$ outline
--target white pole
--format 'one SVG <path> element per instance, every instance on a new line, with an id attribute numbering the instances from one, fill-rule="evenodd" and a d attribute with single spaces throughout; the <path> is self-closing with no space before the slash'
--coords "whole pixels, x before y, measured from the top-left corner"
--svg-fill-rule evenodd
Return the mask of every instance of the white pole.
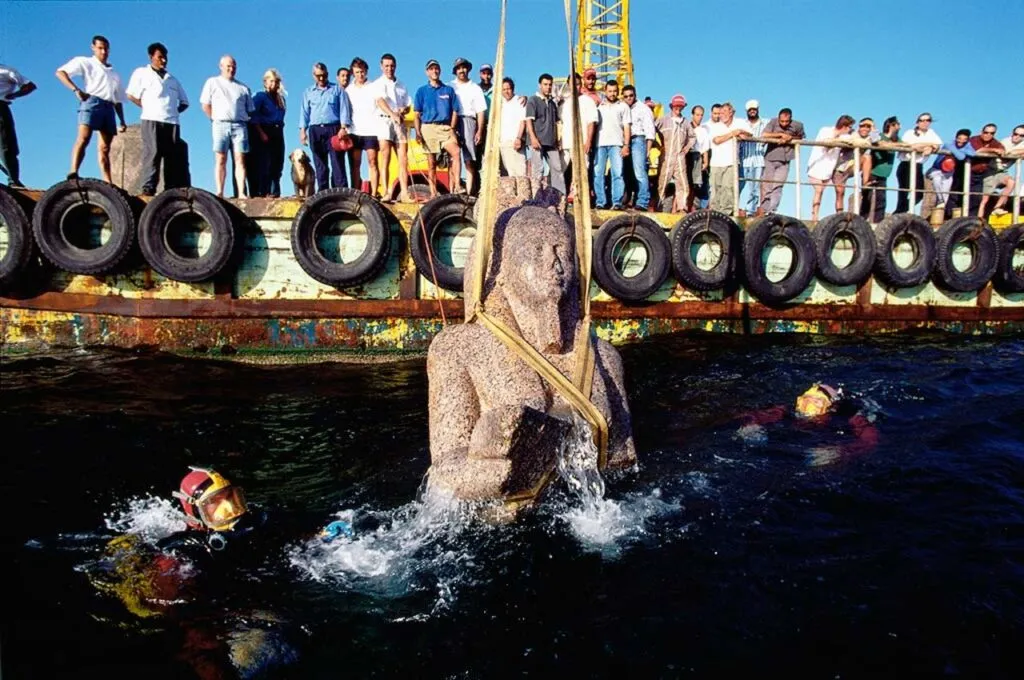
<path id="1" fill-rule="evenodd" d="M 801 163 L 800 146 L 799 142 L 793 142 L 795 158 L 794 159 L 796 167 L 795 182 L 795 195 L 796 203 L 795 216 L 797 220 L 801 220 L 801 181 L 800 177 L 801 171 Z"/>
<path id="2" fill-rule="evenodd" d="M 735 217 L 739 215 L 740 196 L 739 183 L 739 148 L 741 141 L 737 138 L 734 143 L 733 183 L 734 195 L 734 201 L 731 214 Z"/>
<path id="3" fill-rule="evenodd" d="M 856 214 L 860 215 L 861 209 L 861 149 L 858 147 L 854 149 L 855 162 L 854 171 L 854 188 L 855 192 L 854 199 L 854 205 Z"/>
<path id="4" fill-rule="evenodd" d="M 910 160 L 909 195 L 909 214 L 915 214 L 916 183 L 917 161 L 917 151 L 911 151 L 910 156 Z"/>
<path id="5" fill-rule="evenodd" d="M 1015 180 L 1016 196 L 1011 195 L 1011 199 L 1013 202 L 1013 223 L 1016 224 L 1020 221 L 1020 211 L 1021 197 L 1024 196 L 1021 185 L 1022 176 L 1022 172 L 1021 168 L 1024 161 L 1018 161 L 1016 164 Z"/>
<path id="6" fill-rule="evenodd" d="M 964 163 L 963 190 L 963 194 L 961 210 L 961 217 L 967 217 L 970 213 L 970 196 L 971 170 L 971 166 L 970 162 L 965 160 Z"/>

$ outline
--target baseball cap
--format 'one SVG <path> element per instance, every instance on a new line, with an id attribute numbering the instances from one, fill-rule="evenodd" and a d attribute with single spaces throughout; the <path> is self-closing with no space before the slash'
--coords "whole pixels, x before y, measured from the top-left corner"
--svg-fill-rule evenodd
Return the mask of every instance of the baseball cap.
<path id="1" fill-rule="evenodd" d="M 745 106 L 745 110 L 754 109 L 759 109 L 759 102 L 755 99 L 751 99 L 746 102 Z"/>
<path id="2" fill-rule="evenodd" d="M 686 107 L 686 100 L 684 96 L 680 94 L 675 94 L 670 101 L 670 107 L 679 106 Z"/>
<path id="3" fill-rule="evenodd" d="M 488 71 L 493 73 L 493 69 L 491 65 L 489 64 L 484 64 L 479 67 L 478 71 Z"/>
<path id="4" fill-rule="evenodd" d="M 439 62 L 435 59 L 429 59 L 426 64 L 425 69 L 429 69 L 433 66 L 438 66 L 440 69 L 440 66 Z"/>
<path id="5" fill-rule="evenodd" d="M 453 74 L 461 66 L 465 66 L 472 71 L 472 63 L 468 60 L 464 58 L 460 57 L 455 60 L 452 70 Z"/>
<path id="6" fill-rule="evenodd" d="M 584 70 L 583 75 L 585 77 L 589 75 L 593 75 L 596 76 L 596 70 L 592 68 L 587 68 L 589 69 Z"/>

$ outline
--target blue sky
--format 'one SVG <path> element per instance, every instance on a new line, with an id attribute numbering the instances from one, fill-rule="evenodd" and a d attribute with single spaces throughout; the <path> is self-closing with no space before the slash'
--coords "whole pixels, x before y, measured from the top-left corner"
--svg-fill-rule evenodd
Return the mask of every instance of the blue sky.
<path id="1" fill-rule="evenodd" d="M 948 140 L 960 126 L 976 130 L 989 121 L 998 124 L 1000 139 L 1024 119 L 1024 84 L 1018 71 L 1023 49 L 1012 43 L 1010 26 L 1020 25 L 1022 0 L 994 1 L 978 7 L 950 0 L 835 3 L 820 0 L 734 1 L 633 0 L 631 16 L 632 48 L 639 94 L 665 102 L 678 91 L 692 104 L 730 100 L 741 106 L 749 97 L 761 100 L 762 114 L 768 116 L 789 105 L 811 135 L 844 113 L 877 119 L 897 114 L 906 128 L 922 110 L 932 112 L 939 135 Z M 193 183 L 208 189 L 214 186 L 209 124 L 197 102 L 204 79 L 216 74 L 219 55 L 231 52 L 238 61 L 238 77 L 257 91 L 264 69 L 274 66 L 282 72 L 293 104 L 286 120 L 288 149 L 298 146 L 297 97 L 311 81 L 311 64 L 324 60 L 332 71 L 359 55 L 371 64 L 371 77 L 379 76 L 378 57 L 387 50 L 398 57 L 398 76 L 413 88 L 425 82 L 423 66 L 428 58 L 438 58 L 446 74 L 455 58 L 463 55 L 476 65 L 494 60 L 500 3 L 496 0 L 354 0 L 312 1 L 218 0 L 121 2 L 0 0 L 0 62 L 16 67 L 40 88 L 13 106 L 21 146 L 22 180 L 31 187 L 47 187 L 64 177 L 75 132 L 76 98 L 55 79 L 54 71 L 72 56 L 89 54 L 89 37 L 99 32 L 111 39 L 111 60 L 126 80 L 134 68 L 147 63 L 146 46 L 157 39 L 169 47 L 169 69 L 182 81 L 194 105 L 182 118 L 183 135 L 190 144 Z M 562 0 L 509 0 L 506 66 L 521 92 L 531 92 L 540 72 L 563 74 L 567 69 Z M 90 147 L 81 174 L 98 177 L 94 148 Z M 787 188 L 781 211 L 792 212 L 792 188 Z M 138 122 L 139 110 L 128 104 L 128 123 Z"/>

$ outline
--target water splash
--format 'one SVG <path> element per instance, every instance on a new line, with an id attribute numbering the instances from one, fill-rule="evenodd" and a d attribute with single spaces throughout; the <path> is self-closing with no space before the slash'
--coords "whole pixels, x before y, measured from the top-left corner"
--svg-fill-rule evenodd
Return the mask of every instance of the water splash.
<path id="1" fill-rule="evenodd" d="M 598 452 L 588 423 L 576 416 L 570 436 L 565 439 L 558 456 L 558 471 L 570 494 L 568 506 L 557 515 L 568 527 L 585 548 L 598 551 L 610 557 L 617 556 L 625 544 L 635 542 L 647 535 L 647 520 L 680 510 L 679 504 L 663 500 L 660 489 L 656 488 L 646 493 L 631 493 L 618 500 L 606 498 L 606 485 L 598 467 Z"/>
<path id="2" fill-rule="evenodd" d="M 143 541 L 154 545 L 162 539 L 173 534 L 187 529 L 187 525 L 175 501 L 153 496 L 128 499 L 127 507 L 113 510 L 105 518 L 106 528 L 119 534 L 137 534 Z"/>

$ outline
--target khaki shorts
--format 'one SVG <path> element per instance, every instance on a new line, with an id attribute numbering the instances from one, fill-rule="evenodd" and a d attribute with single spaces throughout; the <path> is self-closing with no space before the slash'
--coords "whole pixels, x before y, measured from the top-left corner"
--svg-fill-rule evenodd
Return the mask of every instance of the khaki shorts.
<path id="1" fill-rule="evenodd" d="M 983 180 L 983 192 L 986 194 L 996 193 L 1001 186 L 1005 185 L 1010 178 L 1008 174 L 1004 172 L 998 172 L 998 173 L 984 177 Z"/>
<path id="2" fill-rule="evenodd" d="M 397 123 L 390 118 L 381 118 L 379 125 L 377 136 L 378 141 L 394 143 L 406 143 L 407 139 L 404 124 Z"/>
<path id="3" fill-rule="evenodd" d="M 428 124 L 421 125 L 423 138 L 422 142 L 426 147 L 429 153 L 434 154 L 439 153 L 450 142 L 456 142 L 454 131 L 450 125 L 446 124 Z"/>

